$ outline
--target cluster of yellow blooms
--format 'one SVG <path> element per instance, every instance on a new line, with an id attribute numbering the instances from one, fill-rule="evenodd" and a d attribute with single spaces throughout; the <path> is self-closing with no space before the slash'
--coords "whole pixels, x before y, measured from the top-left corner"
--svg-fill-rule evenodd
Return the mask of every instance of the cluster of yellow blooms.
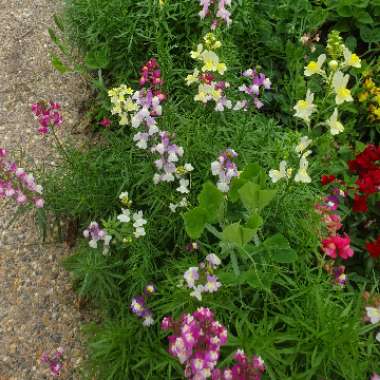
<path id="1" fill-rule="evenodd" d="M 223 97 L 223 88 L 227 84 L 216 80 L 216 74 L 223 76 L 227 68 L 225 63 L 221 62 L 219 57 L 215 50 L 219 49 L 222 45 L 220 41 L 216 39 L 215 35 L 212 33 L 208 33 L 203 37 L 204 43 L 197 44 L 197 49 L 191 52 L 191 58 L 200 62 L 201 66 L 194 69 L 193 73 L 186 77 L 186 84 L 189 86 L 195 83 L 198 83 L 198 92 L 194 99 L 201 102 L 206 103 L 211 100 L 217 102 Z"/>
<path id="2" fill-rule="evenodd" d="M 344 131 L 344 125 L 339 121 L 338 110 L 338 106 L 346 102 L 352 102 L 353 98 L 351 94 L 351 90 L 347 88 L 348 83 L 350 78 L 349 74 L 344 74 L 344 71 L 352 67 L 357 68 L 361 68 L 361 61 L 357 54 L 351 52 L 340 40 L 340 36 L 335 34 L 331 38 L 334 43 L 329 42 L 327 49 L 329 60 L 325 70 L 325 63 L 328 58 L 326 54 L 321 54 L 316 61 L 312 60 L 304 67 L 304 76 L 309 77 L 316 75 L 320 75 L 326 84 L 326 89 L 327 93 L 332 92 L 335 96 L 335 107 L 333 112 L 330 117 L 323 123 L 328 126 L 332 135 L 336 135 Z M 314 95 L 309 89 L 305 100 L 299 100 L 294 107 L 296 117 L 300 118 L 310 126 L 310 116 L 317 110 L 317 106 L 313 103 L 314 99 Z"/>
<path id="3" fill-rule="evenodd" d="M 133 89 L 123 84 L 121 86 L 112 89 L 107 92 L 109 96 L 112 104 L 111 113 L 114 115 L 118 115 L 120 119 L 119 122 L 120 125 L 128 125 L 130 122 L 130 117 L 129 113 L 136 112 L 139 108 L 137 104 L 133 101 L 132 96 L 134 92 Z"/>
<path id="4" fill-rule="evenodd" d="M 363 90 L 358 96 L 359 102 L 368 104 L 368 113 L 369 111 L 368 119 L 372 122 L 380 121 L 380 87 L 376 85 L 376 84 L 370 76 L 364 82 L 363 86 Z"/>

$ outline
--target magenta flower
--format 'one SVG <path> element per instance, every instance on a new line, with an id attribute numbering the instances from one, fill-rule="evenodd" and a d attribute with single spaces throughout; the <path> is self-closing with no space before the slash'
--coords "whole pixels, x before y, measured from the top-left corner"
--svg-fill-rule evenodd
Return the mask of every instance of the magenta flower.
<path id="1" fill-rule="evenodd" d="M 201 307 L 191 314 L 185 314 L 176 322 L 169 317 L 165 317 L 162 322 L 161 326 L 165 331 L 169 329 L 173 329 L 173 334 L 168 337 L 170 354 L 177 358 L 184 367 L 184 374 L 186 378 L 194 380 L 209 378 L 219 359 L 221 347 L 227 343 L 227 329 L 215 320 L 213 312 L 207 308 Z"/>
<path id="2" fill-rule="evenodd" d="M 38 132 L 41 134 L 47 134 L 51 128 L 57 127 L 61 125 L 63 121 L 62 116 L 59 111 L 61 106 L 57 103 L 51 101 L 48 103 L 44 102 L 34 103 L 32 106 L 32 111 L 38 121 L 39 125 Z"/>
<path id="3" fill-rule="evenodd" d="M 53 377 L 57 377 L 60 376 L 62 370 L 64 365 L 64 360 L 63 355 L 64 351 L 62 347 L 59 347 L 56 351 L 51 354 L 50 355 L 46 352 L 43 353 L 40 360 L 42 364 L 47 364 L 50 370 L 50 372 Z"/>
<path id="4" fill-rule="evenodd" d="M 110 126 L 112 123 L 112 121 L 111 120 L 107 118 L 104 118 L 98 123 L 102 126 L 106 128 Z"/>
<path id="5" fill-rule="evenodd" d="M 354 252 L 350 246 L 350 239 L 348 235 L 344 234 L 343 236 L 337 235 L 331 236 L 326 239 L 322 241 L 323 248 L 322 248 L 325 254 L 333 259 L 339 257 L 346 260 L 353 256 Z"/>
<path id="6" fill-rule="evenodd" d="M 43 191 L 43 187 L 37 184 L 33 175 L 28 173 L 14 162 L 8 159 L 8 153 L 5 148 L 0 148 L 0 198 L 11 198 L 15 200 L 18 205 L 24 205 L 28 203 L 34 204 L 38 208 L 42 208 L 44 205 L 44 201 L 41 195 Z"/>

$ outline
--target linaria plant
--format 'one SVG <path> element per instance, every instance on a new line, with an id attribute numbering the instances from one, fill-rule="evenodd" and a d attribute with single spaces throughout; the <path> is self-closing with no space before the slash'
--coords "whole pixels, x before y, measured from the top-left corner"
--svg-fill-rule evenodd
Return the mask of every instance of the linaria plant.
<path id="1" fill-rule="evenodd" d="M 353 68 L 357 69 L 361 67 L 361 60 L 356 54 L 352 52 L 343 44 L 342 39 L 337 31 L 332 31 L 329 35 L 326 48 L 326 53 L 321 54 L 316 60 L 312 60 L 308 62 L 304 69 L 304 75 L 306 78 L 317 77 L 322 84 L 324 93 L 322 99 L 318 100 L 318 104 L 314 103 L 315 99 L 315 95 L 309 87 L 307 90 L 306 98 L 298 101 L 294 107 L 295 112 L 294 116 L 303 121 L 309 129 L 314 126 L 323 125 L 328 127 L 330 134 L 334 136 L 344 131 L 344 126 L 340 119 L 340 109 L 342 105 L 353 101 L 351 90 L 348 86 L 351 78 L 348 71 Z M 315 113 L 319 119 L 324 117 L 324 121 L 312 125 L 312 117 Z"/>

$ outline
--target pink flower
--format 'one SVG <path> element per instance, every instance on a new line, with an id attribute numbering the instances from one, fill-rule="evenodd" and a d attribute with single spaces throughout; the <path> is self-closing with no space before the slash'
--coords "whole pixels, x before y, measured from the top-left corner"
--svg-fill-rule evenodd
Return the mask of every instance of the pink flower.
<path id="1" fill-rule="evenodd" d="M 98 123 L 102 126 L 106 128 L 110 126 L 112 123 L 112 121 L 111 120 L 107 118 L 104 118 Z"/>
<path id="2" fill-rule="evenodd" d="M 331 236 L 326 239 L 322 241 L 323 246 L 323 250 L 325 254 L 333 259 L 336 259 L 338 255 L 342 259 L 346 260 L 355 254 L 350 246 L 350 239 L 348 235 L 344 234 L 343 236 L 337 235 Z"/>
<path id="3" fill-rule="evenodd" d="M 60 104 L 50 101 L 49 103 L 43 101 L 31 105 L 32 111 L 39 123 L 39 127 L 38 130 L 40 134 L 47 134 L 50 130 L 49 128 L 57 127 L 61 125 L 63 121 L 61 113 L 59 112 L 60 108 Z"/>
<path id="4" fill-rule="evenodd" d="M 379 375 L 376 373 L 374 373 L 371 378 L 370 380 L 380 380 L 380 375 Z"/>
<path id="5" fill-rule="evenodd" d="M 341 220 L 340 216 L 336 214 L 326 214 L 325 216 L 324 214 L 323 220 L 327 228 L 331 235 L 335 235 L 340 228 L 342 227 Z"/>

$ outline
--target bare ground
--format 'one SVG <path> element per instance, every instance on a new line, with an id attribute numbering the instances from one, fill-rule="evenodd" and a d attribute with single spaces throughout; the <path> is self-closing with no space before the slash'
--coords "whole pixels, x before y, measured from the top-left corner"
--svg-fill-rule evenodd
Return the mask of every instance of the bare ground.
<path id="1" fill-rule="evenodd" d="M 60 266 L 61 259 L 69 252 L 59 244 L 40 244 L 38 234 L 34 225 L 32 215 L 24 216 L 9 228 L 7 225 L 15 210 L 13 205 L 5 205 L 0 204 L 0 380 L 31 380 L 51 379 L 49 372 L 39 362 L 40 353 L 62 346 L 65 350 L 66 363 L 62 379 L 79 379 L 75 369 L 81 360 L 81 348 L 79 340 L 79 331 L 81 318 L 67 273 Z M 22 148 L 25 155 L 22 164 L 25 169 L 43 165 L 48 166 L 54 164 L 54 155 L 52 147 L 52 140 L 42 138 L 36 132 L 36 124 L 30 111 L 30 104 L 41 99 L 58 101 L 62 104 L 64 120 L 63 129 L 69 130 L 78 120 L 78 110 L 81 102 L 87 95 L 84 83 L 75 75 L 62 76 L 52 68 L 49 58 L 52 48 L 47 30 L 53 23 L 52 15 L 59 9 L 61 0 L 0 0 L 0 147 L 4 147 L 17 156 Z"/>

